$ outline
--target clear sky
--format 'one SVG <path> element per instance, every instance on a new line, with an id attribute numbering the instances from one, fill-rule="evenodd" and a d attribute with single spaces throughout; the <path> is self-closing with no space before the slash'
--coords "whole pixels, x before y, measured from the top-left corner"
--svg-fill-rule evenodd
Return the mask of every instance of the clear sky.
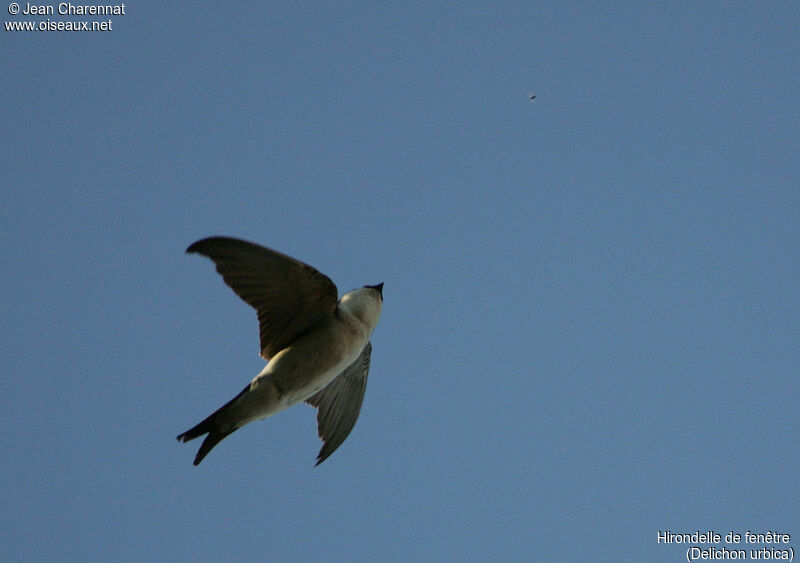
<path id="1" fill-rule="evenodd" d="M 0 559 L 4 561 L 405 561 L 410 560 L 683 561 L 686 546 L 657 544 L 658 531 L 783 531 L 800 547 L 800 381 L 800 5 L 794 2 L 465 3 L 268 2 L 200 3 L 129 2 L 124 16 L 12 16 L 2 5 L 5 22 L 113 21 L 107 32 L 0 32 L 1 361 Z M 385 281 L 383 316 L 373 336 L 372 368 L 360 420 L 346 442 L 318 468 L 315 411 L 305 404 L 246 427 L 222 442 L 198 468 L 191 465 L 198 443 L 180 444 L 174 438 L 232 397 L 261 369 L 255 313 L 225 286 L 208 259 L 183 252 L 192 241 L 217 233 L 245 238 L 300 258 L 331 277 L 341 291 Z"/>

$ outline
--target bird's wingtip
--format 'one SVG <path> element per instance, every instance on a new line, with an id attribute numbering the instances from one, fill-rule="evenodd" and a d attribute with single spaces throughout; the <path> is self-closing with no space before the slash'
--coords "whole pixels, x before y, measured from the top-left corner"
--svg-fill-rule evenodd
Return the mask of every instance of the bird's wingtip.
<path id="1" fill-rule="evenodd" d="M 220 243 L 229 242 L 244 242 L 234 238 L 223 236 L 215 235 L 213 236 L 205 237 L 194 242 L 186 249 L 186 253 L 200 253 L 205 254 L 208 249 Z"/>
<path id="2" fill-rule="evenodd" d="M 196 241 L 187 247 L 185 252 L 188 254 L 201 252 L 203 246 L 210 240 L 215 237 L 207 237 Z"/>

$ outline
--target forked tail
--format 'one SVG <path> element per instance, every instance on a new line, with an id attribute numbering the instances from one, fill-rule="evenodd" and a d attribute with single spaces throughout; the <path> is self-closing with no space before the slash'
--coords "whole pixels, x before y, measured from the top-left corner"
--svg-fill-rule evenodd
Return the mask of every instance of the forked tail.
<path id="1" fill-rule="evenodd" d="M 244 390 L 231 400 L 218 409 L 194 427 L 177 436 L 177 440 L 184 443 L 197 438 L 205 434 L 208 434 L 199 449 L 193 462 L 195 466 L 199 464 L 210 451 L 221 441 L 236 430 L 236 426 L 226 430 L 222 430 L 225 411 L 240 397 L 250 389 L 249 384 Z"/>

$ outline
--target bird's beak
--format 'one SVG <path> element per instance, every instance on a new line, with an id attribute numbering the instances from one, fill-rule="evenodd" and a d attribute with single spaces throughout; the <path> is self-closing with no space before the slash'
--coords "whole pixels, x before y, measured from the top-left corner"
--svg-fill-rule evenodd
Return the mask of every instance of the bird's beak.
<path id="1" fill-rule="evenodd" d="M 378 291 L 382 300 L 382 289 L 384 284 L 382 281 L 381 283 L 373 286 L 368 286 L 366 287 L 372 288 Z"/>

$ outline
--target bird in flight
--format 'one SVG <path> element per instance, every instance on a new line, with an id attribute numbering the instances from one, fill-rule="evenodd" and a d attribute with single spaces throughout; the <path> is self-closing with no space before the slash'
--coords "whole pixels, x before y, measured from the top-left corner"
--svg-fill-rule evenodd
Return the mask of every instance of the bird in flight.
<path id="1" fill-rule="evenodd" d="M 256 309 L 260 327 L 261 356 L 268 362 L 262 371 L 236 396 L 198 424 L 176 438 L 184 443 L 205 435 L 193 463 L 197 466 L 221 440 L 248 423 L 268 417 L 302 401 L 317 408 L 318 433 L 323 442 L 316 464 L 320 464 L 342 444 L 354 426 L 359 414 L 365 391 L 372 347 L 370 338 L 382 311 L 382 283 L 353 290 L 338 299 L 338 288 L 329 278 L 312 267 L 283 254 L 256 244 L 229 237 L 211 237 L 196 241 L 185 252 L 202 254 L 214 262 L 225 283 L 243 300 Z"/>

